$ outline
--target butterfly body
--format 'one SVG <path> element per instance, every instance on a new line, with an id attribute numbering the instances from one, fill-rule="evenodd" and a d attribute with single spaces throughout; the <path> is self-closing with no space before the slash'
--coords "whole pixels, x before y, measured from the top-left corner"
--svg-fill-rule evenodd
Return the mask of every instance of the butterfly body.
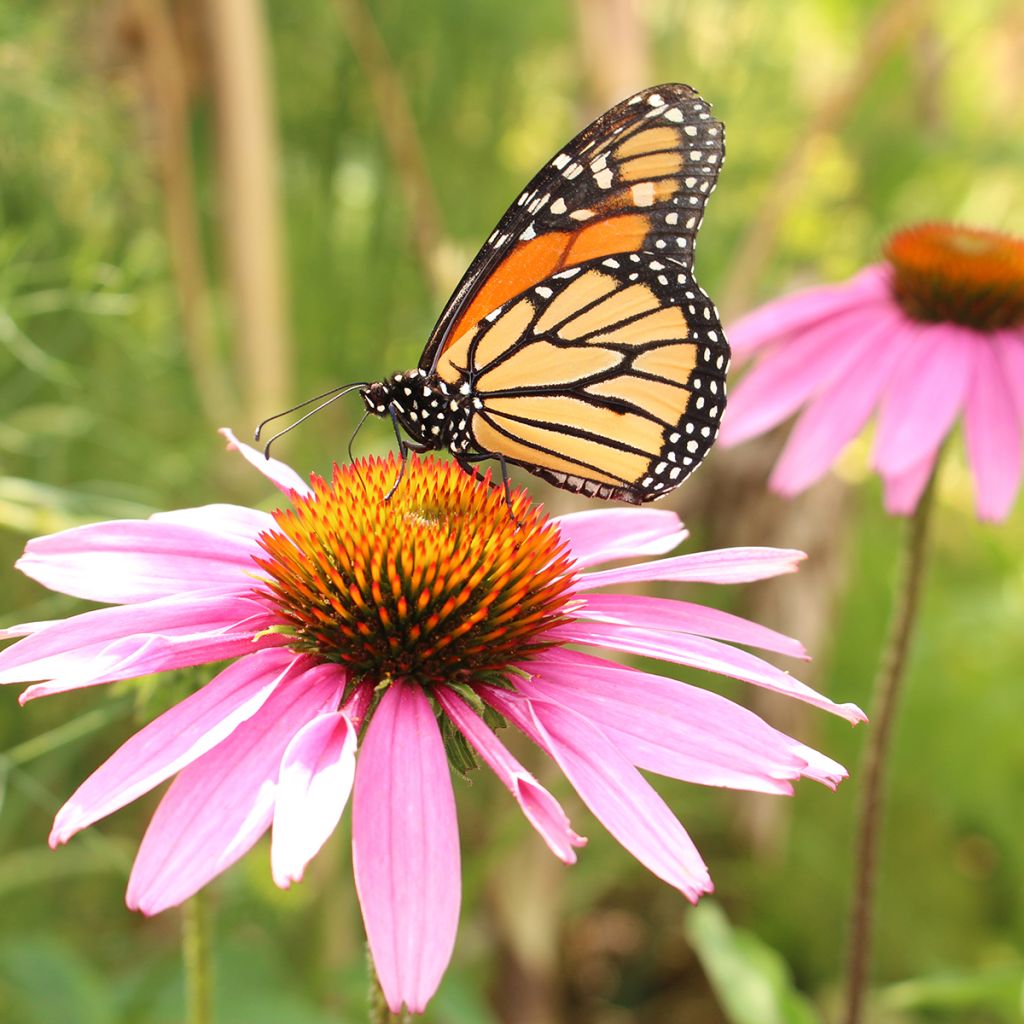
<path id="1" fill-rule="evenodd" d="M 368 413 L 392 418 L 403 451 L 449 450 L 466 471 L 485 458 L 515 464 L 564 489 L 596 497 L 639 503 L 657 499 L 675 488 L 700 463 L 714 441 L 724 406 L 729 350 L 715 307 L 693 276 L 693 247 L 707 197 L 713 190 L 724 154 L 724 130 L 699 95 L 688 86 L 671 84 L 648 89 L 615 106 L 576 137 L 539 172 L 505 214 L 449 300 L 428 341 L 418 368 L 361 388 Z"/>

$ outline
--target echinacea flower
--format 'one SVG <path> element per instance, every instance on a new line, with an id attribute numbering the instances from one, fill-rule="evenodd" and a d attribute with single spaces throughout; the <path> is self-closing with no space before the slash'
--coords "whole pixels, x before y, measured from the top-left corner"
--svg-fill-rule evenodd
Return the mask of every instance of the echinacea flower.
<path id="1" fill-rule="evenodd" d="M 930 223 L 898 232 L 887 243 L 884 263 L 871 266 L 844 284 L 813 288 L 765 304 L 730 327 L 730 343 L 738 356 L 755 355 L 758 362 L 731 392 L 729 410 L 720 437 L 724 445 L 733 445 L 769 430 L 802 409 L 770 478 L 771 488 L 792 496 L 820 478 L 876 412 L 872 463 L 884 481 L 886 510 L 902 516 L 913 512 L 934 469 L 939 452 L 961 413 L 979 518 L 999 521 L 1008 515 L 1020 487 L 1024 422 L 1024 241 L 994 232 Z"/>
<path id="2" fill-rule="evenodd" d="M 605 592 L 617 584 L 651 580 L 740 583 L 793 571 L 801 552 L 754 548 L 719 550 L 594 571 L 598 564 L 666 553 L 687 535 L 672 512 L 638 509 L 585 512 L 550 521 L 518 491 L 507 509 L 504 494 L 445 462 L 412 458 L 392 499 L 382 500 L 399 471 L 396 459 L 363 461 L 307 484 L 285 464 L 264 458 L 226 433 L 230 443 L 285 491 L 291 506 L 271 514 L 231 505 L 215 505 L 81 527 L 31 541 L 18 566 L 50 589 L 114 605 L 59 621 L 29 624 L 6 631 L 23 638 L 0 654 L 0 683 L 32 682 L 22 700 L 173 669 L 235 659 L 210 681 L 138 732 L 83 783 L 57 815 L 51 836 L 53 847 L 174 776 L 142 840 L 128 883 L 127 905 L 151 915 L 182 902 L 243 855 L 270 828 L 272 878 L 283 888 L 296 881 L 338 823 L 351 791 L 354 879 L 375 967 L 389 1007 L 420 1012 L 436 989 L 453 950 L 460 904 L 460 852 L 449 764 L 474 756 L 492 769 L 553 853 L 570 865 L 582 843 L 560 806 L 500 741 L 494 727 L 511 722 L 554 759 L 595 817 L 642 863 L 693 901 L 712 888 L 707 869 L 685 830 L 638 769 L 708 785 L 786 794 L 802 775 L 834 787 L 846 773 L 840 765 L 772 728 L 748 710 L 714 693 L 569 648 L 574 644 L 628 652 L 728 675 L 808 702 L 856 722 L 864 716 L 854 705 L 834 703 L 734 642 L 801 658 L 799 643 L 747 620 L 693 603 Z"/>

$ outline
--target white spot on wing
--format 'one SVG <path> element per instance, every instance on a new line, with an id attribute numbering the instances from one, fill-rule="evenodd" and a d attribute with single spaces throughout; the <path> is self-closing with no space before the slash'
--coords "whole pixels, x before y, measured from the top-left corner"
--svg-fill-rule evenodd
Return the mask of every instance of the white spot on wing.
<path id="1" fill-rule="evenodd" d="M 644 182 L 636 184 L 632 188 L 632 195 L 635 205 L 639 207 L 647 207 L 653 205 L 655 198 L 655 188 L 653 182 Z"/>

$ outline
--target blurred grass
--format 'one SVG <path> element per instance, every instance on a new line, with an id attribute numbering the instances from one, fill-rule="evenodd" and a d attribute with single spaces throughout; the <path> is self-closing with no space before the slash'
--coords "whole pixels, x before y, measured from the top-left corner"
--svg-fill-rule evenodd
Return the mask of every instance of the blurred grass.
<path id="1" fill-rule="evenodd" d="M 0 7 L 0 565 L 12 565 L 27 536 L 78 522 L 214 500 L 273 501 L 266 484 L 224 454 L 189 364 L 160 188 L 152 102 L 141 84 L 137 43 L 126 28 L 127 4 L 12 0 Z M 845 88 L 886 5 L 849 0 L 797 0 L 783 7 L 719 0 L 680 5 L 658 0 L 637 8 L 649 36 L 653 80 L 681 79 L 700 88 L 729 126 L 729 158 L 700 239 L 699 277 L 713 295 L 738 289 L 755 301 L 810 281 L 838 278 L 875 259 L 886 232 L 915 219 L 957 219 L 1024 234 L 1019 172 L 1024 154 L 1024 21 L 1018 4 L 916 5 L 915 21 L 851 99 L 846 115 L 809 134 L 824 100 Z M 897 745 L 879 901 L 878 976 L 882 983 L 958 971 L 1018 971 L 1024 942 L 1020 665 L 1024 662 L 1024 522 L 1020 508 L 1002 528 L 974 523 L 965 474 L 952 472 L 945 481 L 924 608 Z M 365 77 L 331 1 L 266 5 L 280 140 L 281 206 L 296 398 L 412 365 L 440 307 L 409 230 L 411 218 Z M 0 752 L 107 707 L 112 720 L 26 765 L 0 760 L 0 1021 L 167 1021 L 180 1019 L 177 915 L 146 921 L 122 909 L 126 866 L 155 801 L 151 796 L 53 854 L 44 845 L 52 813 L 131 730 L 103 693 L 72 694 L 19 709 L 12 691 L 0 703 Z M 509 6 L 440 0 L 430 5 L 367 4 L 405 89 L 443 229 L 443 265 L 453 282 L 524 180 L 589 117 L 573 6 L 530 0 Z M 565 907 L 551 967 L 569 1021 L 603 1022 L 724 1020 L 682 935 L 680 901 L 636 865 L 560 790 L 590 842 L 573 872 L 539 868 Z M 283 896 L 272 887 L 263 846 L 216 884 L 218 1021 L 358 1019 L 366 982 L 343 826 L 305 885 Z M 782 954 L 800 988 L 826 1006 L 836 990 L 846 909 L 855 781 L 833 794 L 804 783 L 792 803 L 784 846 L 756 857 L 737 829 L 741 796 L 659 783 L 704 851 L 729 915 Z M 516 882 L 510 867 L 535 840 L 486 777 L 458 789 L 465 851 L 465 906 L 455 961 L 429 1018 L 444 1023 L 489 1021 L 487 994 L 502 970 L 494 892 Z M 878 488 L 868 479 L 859 494 L 848 586 L 825 660 L 828 692 L 867 705 L 902 530 L 881 514 Z M 217 123 L 199 3 L 173 4 L 185 59 L 198 217 L 216 357 L 244 406 L 245 367 L 237 366 L 217 182 Z M 282 442 L 278 454 L 306 472 L 341 458 L 359 408 L 340 403 Z M 757 274 L 737 283 L 734 265 L 792 153 L 803 147 L 803 164 Z M 887 1020 L 972 1022 L 1014 1020 L 1004 1006 L 966 1004 L 906 998 L 886 1006 Z M 74 605 L 4 570 L 3 622 L 59 617 Z M 864 731 L 815 719 L 813 743 L 855 769 Z M 370 424 L 356 442 L 360 453 L 389 446 L 388 429 Z M 579 503 L 548 494 L 554 509 Z"/>

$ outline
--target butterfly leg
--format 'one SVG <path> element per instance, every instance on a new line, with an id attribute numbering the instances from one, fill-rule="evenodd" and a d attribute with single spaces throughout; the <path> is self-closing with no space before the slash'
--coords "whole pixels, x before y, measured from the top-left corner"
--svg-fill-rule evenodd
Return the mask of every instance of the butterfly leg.
<path id="1" fill-rule="evenodd" d="M 399 472 L 394 483 L 384 497 L 385 502 L 389 501 L 397 490 L 404 476 L 407 460 L 410 453 L 423 453 L 433 450 L 427 445 L 407 440 L 402 437 L 400 425 L 395 409 L 392 405 L 389 410 L 399 449 L 401 459 Z"/>
<path id="2" fill-rule="evenodd" d="M 489 459 L 494 459 L 498 461 L 501 470 L 502 484 L 506 504 L 510 515 L 516 522 L 519 527 L 523 525 L 514 514 L 511 496 L 511 487 L 507 464 L 504 456 L 498 453 L 483 453 L 485 454 L 468 455 L 464 454 L 455 456 L 457 463 L 466 473 L 472 476 L 477 476 L 475 465 Z M 489 485 L 493 488 L 500 486 L 492 481 Z"/>

